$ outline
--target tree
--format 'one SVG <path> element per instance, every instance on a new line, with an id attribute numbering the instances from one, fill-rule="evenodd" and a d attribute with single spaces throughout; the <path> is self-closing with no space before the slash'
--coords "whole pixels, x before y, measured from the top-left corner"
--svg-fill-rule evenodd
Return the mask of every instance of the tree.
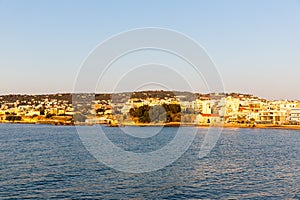
<path id="1" fill-rule="evenodd" d="M 251 118 L 250 121 L 251 124 L 254 124 L 255 123 L 255 119 L 253 118 Z"/>
<path id="2" fill-rule="evenodd" d="M 54 116 L 56 115 L 54 114 L 50 114 L 49 112 L 46 116 L 46 118 L 50 118 Z"/>
<path id="3" fill-rule="evenodd" d="M 98 108 L 96 111 L 97 114 L 102 114 L 106 111 L 102 108 Z"/>
<path id="4" fill-rule="evenodd" d="M 181 108 L 179 104 L 164 104 L 161 106 L 158 105 L 154 106 L 145 105 L 137 108 L 131 108 L 129 112 L 132 117 L 137 118 L 139 122 L 144 123 L 156 122 L 160 121 L 167 122 L 180 122 L 181 120 Z"/>
<path id="5" fill-rule="evenodd" d="M 246 119 L 246 118 L 247 117 L 238 115 L 237 118 L 238 123 L 243 123 L 241 124 L 245 123 Z"/>
<path id="6" fill-rule="evenodd" d="M 86 118 L 87 120 L 86 116 L 80 113 L 75 113 L 77 114 L 74 114 L 73 118 L 75 122 L 85 122 Z"/>
<path id="7" fill-rule="evenodd" d="M 165 121 L 166 115 L 166 109 L 165 111 L 164 107 L 158 105 L 154 105 L 156 106 L 151 107 L 149 113 L 151 121 L 157 122 L 161 121 Z"/>
<path id="8" fill-rule="evenodd" d="M 7 116 L 6 119 L 8 121 L 19 121 L 23 118 L 21 116 L 9 115 L 11 116 Z"/>
<path id="9" fill-rule="evenodd" d="M 45 110 L 43 108 L 41 111 L 40 109 L 40 114 L 41 116 L 45 115 Z"/>

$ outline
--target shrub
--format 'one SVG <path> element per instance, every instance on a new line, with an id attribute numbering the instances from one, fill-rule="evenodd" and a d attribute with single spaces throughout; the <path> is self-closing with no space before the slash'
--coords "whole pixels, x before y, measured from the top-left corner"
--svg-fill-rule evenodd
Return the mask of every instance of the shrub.
<path id="1" fill-rule="evenodd" d="M 11 116 L 7 116 L 6 119 L 8 121 L 19 121 L 23 118 L 21 116 L 9 115 Z"/>

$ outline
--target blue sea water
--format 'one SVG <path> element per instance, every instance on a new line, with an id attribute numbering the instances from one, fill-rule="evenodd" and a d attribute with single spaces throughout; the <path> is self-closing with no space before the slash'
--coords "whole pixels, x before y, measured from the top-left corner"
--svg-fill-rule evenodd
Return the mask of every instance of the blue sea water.
<path id="1" fill-rule="evenodd" d="M 216 145 L 207 157 L 200 159 L 198 157 L 200 147 L 207 130 L 200 128 L 191 146 L 179 159 L 163 169 L 157 171 L 139 174 L 121 172 L 110 168 L 95 159 L 84 147 L 74 127 L 60 126 L 0 124 L 0 199 L 22 199 L 26 198 L 43 199 L 120 199 L 126 198 L 143 199 L 300 199 L 300 131 L 294 130 L 250 129 L 224 129 Z M 117 145 L 129 151 L 146 152 L 161 148 L 172 140 L 177 130 L 176 126 L 163 128 L 160 134 L 151 138 L 133 138 L 122 134 L 118 127 L 102 127 L 106 132 L 108 137 Z M 136 131 L 144 131 L 151 132 L 154 127 L 131 127 Z"/>

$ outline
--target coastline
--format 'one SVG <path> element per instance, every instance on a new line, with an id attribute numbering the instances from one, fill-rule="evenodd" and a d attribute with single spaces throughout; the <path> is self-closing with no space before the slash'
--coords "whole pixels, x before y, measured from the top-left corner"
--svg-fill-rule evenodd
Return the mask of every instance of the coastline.
<path id="1" fill-rule="evenodd" d="M 172 122 L 174 123 L 164 123 L 166 124 L 160 123 L 133 123 L 115 124 L 111 125 L 107 124 L 97 124 L 97 125 L 105 125 L 108 127 L 123 127 L 127 126 L 138 127 L 186 127 L 209 128 L 219 128 L 238 129 L 246 129 L 244 128 L 253 129 L 272 129 L 293 130 L 300 130 L 300 126 L 298 125 L 274 125 L 268 124 L 264 125 L 260 124 L 256 125 L 248 124 L 218 124 L 214 125 L 206 124 L 182 123 L 177 123 Z M 50 121 L 27 122 L 24 121 L 10 122 L 1 121 L 0 124 L 27 124 L 38 125 L 43 124 L 57 126 L 87 126 L 96 125 L 96 124 L 97 123 L 77 123 L 58 121 L 52 121 L 48 120 Z"/>

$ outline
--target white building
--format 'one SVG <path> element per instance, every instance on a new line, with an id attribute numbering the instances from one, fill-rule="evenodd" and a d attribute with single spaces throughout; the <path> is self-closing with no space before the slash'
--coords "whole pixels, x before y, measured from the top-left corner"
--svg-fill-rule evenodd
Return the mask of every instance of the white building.
<path id="1" fill-rule="evenodd" d="M 300 108 L 293 108 L 292 110 L 291 108 L 290 115 L 290 121 L 293 122 L 300 122 Z"/>

